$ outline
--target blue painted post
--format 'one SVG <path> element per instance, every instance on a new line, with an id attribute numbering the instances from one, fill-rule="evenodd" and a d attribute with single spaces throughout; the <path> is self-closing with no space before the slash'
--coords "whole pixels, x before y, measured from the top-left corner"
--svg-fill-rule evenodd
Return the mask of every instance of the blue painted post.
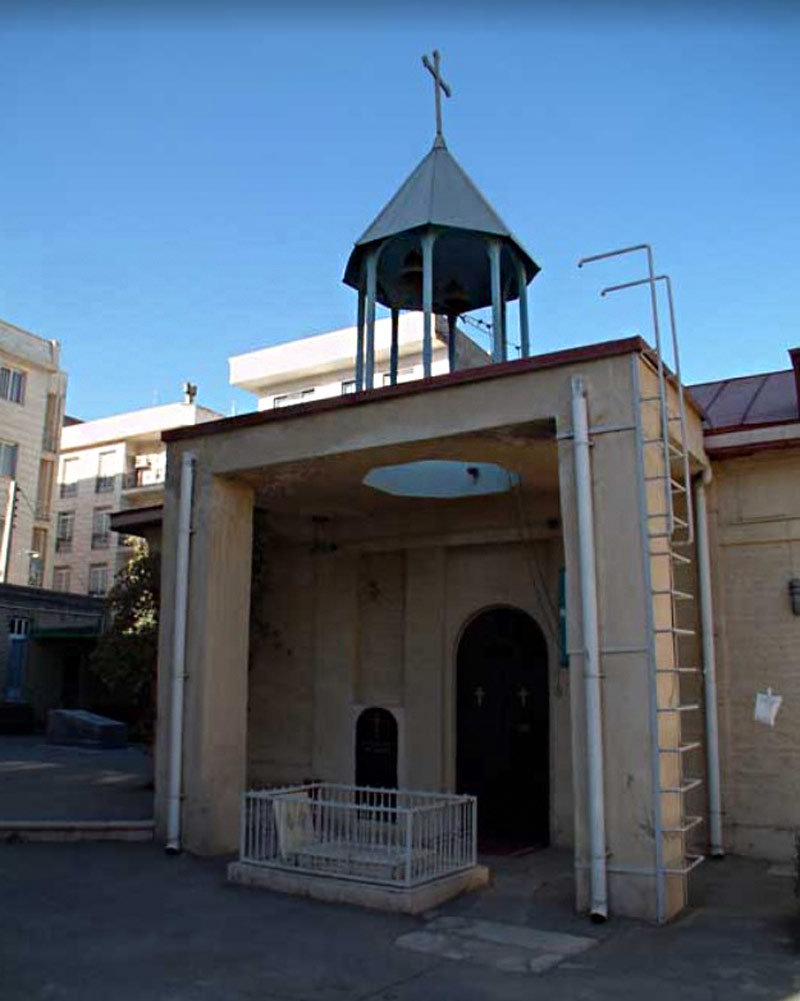
<path id="1" fill-rule="evenodd" d="M 365 293 L 362 287 L 358 292 L 357 317 L 357 342 L 355 376 L 355 385 L 356 391 L 362 391 L 364 387 L 364 335 L 365 313 Z"/>
<path id="2" fill-rule="evenodd" d="M 488 250 L 490 265 L 493 321 L 492 340 L 492 362 L 498 362 L 503 361 L 502 305 L 500 259 L 501 251 L 501 244 L 499 240 L 493 238 L 488 241 Z"/>
<path id="3" fill-rule="evenodd" d="M 391 339 L 390 362 L 390 385 L 397 385 L 399 342 L 399 309 L 392 307 L 391 314 Z"/>
<path id="4" fill-rule="evenodd" d="M 368 392 L 374 388 L 374 343 L 377 271 L 377 251 L 373 251 L 367 259 L 366 274 L 366 343 L 365 388 Z"/>
<path id="5" fill-rule="evenodd" d="M 529 322 L 528 310 L 526 273 L 525 268 L 521 260 L 516 259 L 519 302 L 519 312 L 521 355 L 524 358 L 530 357 Z"/>
<path id="6" fill-rule="evenodd" d="M 455 372 L 457 363 L 456 352 L 457 324 L 457 315 L 450 314 L 448 317 L 448 350 L 449 372 Z"/>
<path id="7" fill-rule="evenodd" d="M 502 360 L 504 361 L 508 360 L 508 347 L 507 324 L 507 304 L 505 290 L 501 294 L 501 301 L 502 305 L 501 312 L 502 346 Z"/>
<path id="8" fill-rule="evenodd" d="M 425 378 L 430 378 L 432 374 L 432 322 L 433 300 L 433 251 L 436 235 L 431 232 L 425 232 L 421 240 L 423 264 L 423 373 Z"/>

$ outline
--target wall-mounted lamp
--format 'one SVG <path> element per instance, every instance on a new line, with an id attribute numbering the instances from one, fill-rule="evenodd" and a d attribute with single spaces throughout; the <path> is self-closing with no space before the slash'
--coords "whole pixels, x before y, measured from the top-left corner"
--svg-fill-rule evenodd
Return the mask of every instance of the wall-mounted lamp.
<path id="1" fill-rule="evenodd" d="M 800 616 L 800 578 L 793 578 L 789 582 L 788 587 L 792 608 L 793 615 Z"/>

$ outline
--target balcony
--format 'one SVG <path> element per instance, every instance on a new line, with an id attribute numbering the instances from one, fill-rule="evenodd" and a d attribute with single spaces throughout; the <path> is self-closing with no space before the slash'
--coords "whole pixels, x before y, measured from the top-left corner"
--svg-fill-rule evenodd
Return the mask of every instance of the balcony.
<path id="1" fill-rule="evenodd" d="M 123 491 L 147 490 L 163 488 L 165 480 L 165 468 L 139 468 L 130 471 L 123 476 Z"/>
<path id="2" fill-rule="evenodd" d="M 109 548 L 110 542 L 110 534 L 110 531 L 92 533 L 91 548 L 94 549 L 104 549 Z"/>
<path id="3" fill-rule="evenodd" d="M 59 487 L 60 497 L 65 498 L 77 496 L 78 492 L 78 484 L 77 480 L 72 482 L 62 482 Z"/>
<path id="4" fill-rule="evenodd" d="M 57 538 L 55 546 L 57 553 L 72 553 L 73 541 L 71 537 L 69 538 Z"/>

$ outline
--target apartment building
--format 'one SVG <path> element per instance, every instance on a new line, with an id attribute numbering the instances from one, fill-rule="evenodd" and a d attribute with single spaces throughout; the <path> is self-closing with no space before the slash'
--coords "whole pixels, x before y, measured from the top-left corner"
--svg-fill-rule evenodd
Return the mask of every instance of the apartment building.
<path id="1" fill-rule="evenodd" d="M 116 574 L 127 562 L 131 554 L 128 537 L 111 531 L 110 518 L 113 511 L 162 505 L 167 456 L 161 441 L 161 431 L 218 419 L 223 415 L 194 403 L 195 387 L 189 385 L 184 401 L 138 410 L 89 421 L 66 420 L 62 433 L 55 531 L 55 556 L 50 583 L 55 590 L 102 596 L 108 591 Z"/>
<path id="2" fill-rule="evenodd" d="M 51 572 L 53 552 L 51 525 L 52 505 L 67 377 L 60 367 L 60 347 L 57 341 L 45 339 L 4 321 L 0 321 L 0 583 L 28 586 L 42 586 Z"/>
<path id="3" fill-rule="evenodd" d="M 357 338 L 356 327 L 348 327 L 290 341 L 231 357 L 229 367 L 231 385 L 254 393 L 258 398 L 258 410 L 266 410 L 343 395 L 356 391 L 354 368 Z M 405 312 L 399 316 L 397 382 L 408 382 L 423 378 L 423 315 L 417 312 Z M 391 319 L 385 316 L 375 322 L 375 374 L 373 388 L 390 385 Z M 489 363 L 490 357 L 459 329 L 456 344 L 456 366 L 459 370 Z M 437 316 L 433 341 L 432 374 L 436 376 L 449 372 L 447 321 Z"/>

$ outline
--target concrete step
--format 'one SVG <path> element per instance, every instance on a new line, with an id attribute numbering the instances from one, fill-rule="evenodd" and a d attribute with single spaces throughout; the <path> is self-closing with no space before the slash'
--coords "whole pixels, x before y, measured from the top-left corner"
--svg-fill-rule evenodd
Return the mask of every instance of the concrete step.
<path id="1" fill-rule="evenodd" d="M 58 841 L 67 842 L 97 840 L 128 841 L 151 841 L 154 836 L 154 820 L 105 821 L 101 820 L 0 820 L 0 841 Z"/>

